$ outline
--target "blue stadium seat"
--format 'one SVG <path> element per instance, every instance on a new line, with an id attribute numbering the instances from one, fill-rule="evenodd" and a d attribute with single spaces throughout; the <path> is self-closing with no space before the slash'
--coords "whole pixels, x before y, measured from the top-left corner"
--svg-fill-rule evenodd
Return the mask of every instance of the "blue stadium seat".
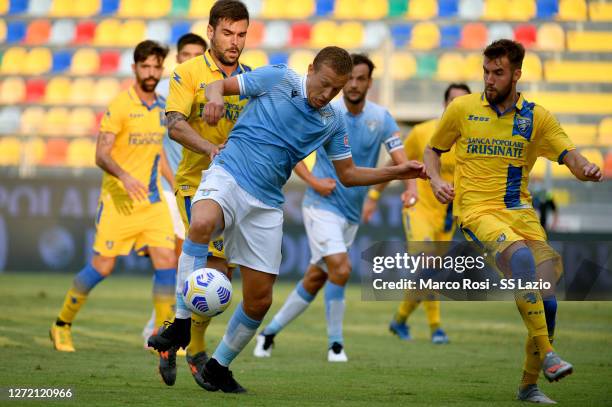
<path id="1" fill-rule="evenodd" d="M 22 41 L 25 37 L 27 29 L 27 23 L 23 21 L 7 21 L 7 28 L 6 43 L 18 43 Z"/>
<path id="2" fill-rule="evenodd" d="M 171 36 L 170 43 L 172 44 L 176 44 L 178 40 L 181 36 L 190 32 L 191 32 L 191 23 L 189 22 L 178 22 L 173 25 L 171 29 Z"/>
<path id="3" fill-rule="evenodd" d="M 461 36 L 461 27 L 456 25 L 450 25 L 446 26 L 441 26 L 440 31 L 441 37 L 440 48 L 456 48 L 460 42 Z"/>
<path id="4" fill-rule="evenodd" d="M 70 67 L 72 58 L 72 52 L 67 50 L 58 51 L 54 52 L 53 56 L 52 67 L 52 73 L 55 74 L 60 73 L 66 70 Z"/>
<path id="5" fill-rule="evenodd" d="M 438 16 L 442 18 L 443 17 L 455 17 L 458 12 L 458 0 L 438 0 Z"/>
<path id="6" fill-rule="evenodd" d="M 398 24 L 391 27 L 391 35 L 393 39 L 394 44 L 396 48 L 400 48 L 404 47 L 410 40 L 411 36 L 412 26 L 408 24 Z"/>
<path id="7" fill-rule="evenodd" d="M 316 16 L 326 16 L 332 13 L 334 9 L 335 0 L 317 0 L 316 3 Z"/>
<path id="8" fill-rule="evenodd" d="M 289 56 L 288 53 L 280 52 L 273 52 L 275 53 L 270 53 L 268 56 L 269 63 L 270 65 L 283 64 L 287 64 Z"/>
<path id="9" fill-rule="evenodd" d="M 11 0 L 9 9 L 8 14 L 18 14 L 26 12 L 28 7 L 28 0 Z"/>
<path id="10" fill-rule="evenodd" d="M 101 3 L 100 11 L 100 15 L 115 15 L 119 7 L 119 0 L 102 0 Z"/>
<path id="11" fill-rule="evenodd" d="M 559 10 L 558 0 L 537 0 L 537 19 L 543 19 L 547 20 L 552 19 L 555 17 Z"/>

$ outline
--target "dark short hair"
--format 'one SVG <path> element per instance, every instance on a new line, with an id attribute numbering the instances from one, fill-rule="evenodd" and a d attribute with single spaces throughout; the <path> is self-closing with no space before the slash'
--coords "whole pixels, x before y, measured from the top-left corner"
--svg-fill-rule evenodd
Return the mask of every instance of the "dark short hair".
<path id="1" fill-rule="evenodd" d="M 202 46 L 205 51 L 207 48 L 207 44 L 205 40 L 200 36 L 196 34 L 192 33 L 187 33 L 180 37 L 177 43 L 177 51 L 180 52 L 184 46 L 192 44 Z"/>
<path id="2" fill-rule="evenodd" d="M 493 60 L 506 56 L 508 59 L 513 69 L 521 69 L 525 53 L 523 45 L 515 41 L 507 39 L 501 39 L 493 42 L 488 46 L 486 48 L 483 53 L 486 58 Z"/>
<path id="3" fill-rule="evenodd" d="M 241 1 L 235 0 L 218 0 L 213 6 L 210 11 L 209 19 L 209 23 L 214 29 L 222 19 L 227 19 L 233 22 L 244 20 L 249 21 L 249 13 L 247 7 Z"/>
<path id="4" fill-rule="evenodd" d="M 314 59 L 313 64 L 315 71 L 318 71 L 322 65 L 326 65 L 332 69 L 337 75 L 348 75 L 352 71 L 353 63 L 350 54 L 345 49 L 334 46 L 328 46 L 319 51 Z"/>
<path id="5" fill-rule="evenodd" d="M 149 56 L 153 55 L 158 57 L 162 62 L 166 57 L 168 53 L 168 48 L 162 45 L 157 42 L 150 40 L 146 40 L 139 43 L 136 47 L 133 54 L 134 58 L 134 63 L 142 62 L 146 60 Z"/>
<path id="6" fill-rule="evenodd" d="M 367 55 L 363 54 L 360 54 L 354 53 L 351 56 L 353 68 L 354 67 L 358 65 L 363 64 L 368 65 L 369 73 L 368 75 L 371 79 L 373 71 L 375 68 L 375 66 L 373 62 Z"/>
<path id="7" fill-rule="evenodd" d="M 452 83 L 450 84 L 449 84 L 444 93 L 444 101 L 447 102 L 451 91 L 454 89 L 460 89 L 466 91 L 470 95 L 471 91 L 468 85 L 464 83 Z"/>

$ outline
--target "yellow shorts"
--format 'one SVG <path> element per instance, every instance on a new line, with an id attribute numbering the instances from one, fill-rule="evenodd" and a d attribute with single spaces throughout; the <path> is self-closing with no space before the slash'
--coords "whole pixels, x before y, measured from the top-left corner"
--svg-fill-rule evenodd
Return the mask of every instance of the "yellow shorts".
<path id="1" fill-rule="evenodd" d="M 462 231 L 468 240 L 477 242 L 485 246 L 496 255 L 503 251 L 516 241 L 523 241 L 530 248 L 534 257 L 536 266 L 547 260 L 560 258 L 559 254 L 546 242 L 547 236 L 534 210 L 529 208 L 513 210 L 506 209 L 477 213 L 472 213 L 461 220 L 460 225 Z"/>
<path id="2" fill-rule="evenodd" d="M 407 241 L 419 242 L 428 241 L 436 242 L 441 241 L 451 241 L 455 231 L 455 225 L 452 216 L 445 213 L 437 213 L 417 204 L 414 207 L 402 209 L 402 218 L 405 234 Z M 451 216 L 451 219 L 447 218 L 447 216 Z"/>
<path id="3" fill-rule="evenodd" d="M 117 207 L 118 203 L 109 195 L 100 197 L 96 214 L 96 234 L 93 249 L 96 253 L 106 257 L 114 257 L 129 254 L 133 249 L 140 255 L 145 255 L 147 247 L 159 247 L 174 250 L 175 246 L 175 238 L 171 216 L 166 203 L 164 199 L 153 204 L 139 205 L 134 208 Z"/>
<path id="4" fill-rule="evenodd" d="M 185 230 L 188 231 L 191 214 L 191 203 L 193 196 L 183 196 L 180 194 L 175 192 L 175 195 L 177 204 L 181 218 L 185 227 Z M 224 243 L 223 238 L 219 238 L 209 243 L 209 251 L 208 255 L 227 260 L 224 252 Z M 186 232 L 185 236 L 187 236 L 187 232 Z"/>

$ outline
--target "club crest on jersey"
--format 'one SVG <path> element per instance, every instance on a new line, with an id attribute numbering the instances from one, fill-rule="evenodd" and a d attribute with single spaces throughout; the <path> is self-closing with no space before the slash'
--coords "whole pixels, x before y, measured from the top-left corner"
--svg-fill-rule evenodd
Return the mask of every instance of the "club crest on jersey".
<path id="1" fill-rule="evenodd" d="M 503 232 L 497 239 L 497 243 L 501 243 L 505 241 L 506 240 L 506 236 Z"/>
<path id="2" fill-rule="evenodd" d="M 374 120 L 369 120 L 367 121 L 366 122 L 366 126 L 370 132 L 374 132 L 377 129 L 378 125 L 378 121 Z"/>
<path id="3" fill-rule="evenodd" d="M 106 241 L 106 246 L 109 250 L 113 248 L 114 242 L 109 240 Z"/>
<path id="4" fill-rule="evenodd" d="M 217 241 L 213 241 L 213 245 L 215 249 L 219 251 L 223 251 L 223 240 L 215 240 Z"/>
<path id="5" fill-rule="evenodd" d="M 529 128 L 530 128 L 531 124 L 531 119 L 529 118 L 518 116 L 516 120 L 518 130 L 519 130 L 522 135 L 526 135 Z"/>
<path id="6" fill-rule="evenodd" d="M 325 125 L 327 125 L 329 121 L 329 119 L 332 115 L 331 112 L 321 111 L 323 112 L 320 112 L 322 123 Z"/>

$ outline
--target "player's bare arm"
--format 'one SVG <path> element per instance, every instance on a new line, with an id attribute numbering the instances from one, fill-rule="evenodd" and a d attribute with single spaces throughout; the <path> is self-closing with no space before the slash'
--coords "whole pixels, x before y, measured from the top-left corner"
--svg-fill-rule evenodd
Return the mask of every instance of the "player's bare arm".
<path id="1" fill-rule="evenodd" d="M 397 179 L 420 178 L 426 179 L 427 175 L 424 165 L 417 161 L 408 161 L 402 164 L 389 167 L 371 168 L 355 166 L 352 157 L 341 160 L 334 160 L 333 163 L 337 174 L 342 184 L 347 187 L 373 185 Z"/>
<path id="2" fill-rule="evenodd" d="M 304 163 L 305 162 L 299 162 L 294 169 L 295 173 L 318 193 L 323 196 L 327 196 L 332 193 L 336 186 L 336 181 L 331 178 L 319 178 L 313 175 Z"/>
<path id="3" fill-rule="evenodd" d="M 440 153 L 434 150 L 429 146 L 427 146 L 424 152 L 424 163 L 428 174 L 430 178 L 430 185 L 435 196 L 442 204 L 447 204 L 453 200 L 455 196 L 454 187 L 449 183 L 443 180 L 440 175 L 441 165 Z"/>
<path id="4" fill-rule="evenodd" d="M 131 199 L 136 200 L 146 200 L 148 192 L 146 187 L 139 181 L 123 170 L 119 164 L 112 158 L 111 153 L 115 140 L 115 134 L 108 132 L 102 132 L 98 134 L 96 149 L 96 165 L 106 172 L 119 179 L 122 183 Z"/>
<path id="5" fill-rule="evenodd" d="M 563 161 L 577 179 L 584 181 L 601 182 L 603 178 L 602 170 L 595 164 L 590 162 L 581 154 L 575 150 L 570 151 L 564 156 Z"/>
<path id="6" fill-rule="evenodd" d="M 206 97 L 208 101 L 204 107 L 203 118 L 210 126 L 215 126 L 225 113 L 225 110 L 223 96 L 239 95 L 240 91 L 238 81 L 236 77 L 226 79 L 213 82 L 207 85 L 205 92 L 206 92 Z"/>
<path id="7" fill-rule="evenodd" d="M 209 155 L 213 159 L 215 155 L 219 153 L 220 147 L 213 144 L 203 138 L 188 124 L 187 119 L 182 113 L 174 111 L 166 112 L 168 131 L 171 139 L 177 142 L 186 148 L 194 152 Z"/>

